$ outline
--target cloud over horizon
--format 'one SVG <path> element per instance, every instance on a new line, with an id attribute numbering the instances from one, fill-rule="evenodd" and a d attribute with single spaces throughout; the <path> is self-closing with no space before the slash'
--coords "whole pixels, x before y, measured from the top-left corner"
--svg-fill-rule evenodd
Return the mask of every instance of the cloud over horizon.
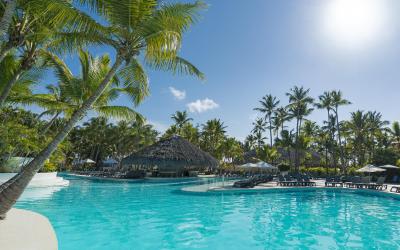
<path id="1" fill-rule="evenodd" d="M 182 90 L 179 90 L 173 87 L 169 87 L 169 89 L 171 93 L 175 98 L 175 99 L 180 100 L 184 100 L 186 97 L 186 91 Z"/>
<path id="2" fill-rule="evenodd" d="M 219 107 L 219 104 L 218 104 L 214 101 L 208 98 L 203 99 L 205 100 L 197 100 L 194 102 L 188 103 L 187 106 L 190 112 L 193 113 L 202 113 L 206 111 L 214 109 Z"/>

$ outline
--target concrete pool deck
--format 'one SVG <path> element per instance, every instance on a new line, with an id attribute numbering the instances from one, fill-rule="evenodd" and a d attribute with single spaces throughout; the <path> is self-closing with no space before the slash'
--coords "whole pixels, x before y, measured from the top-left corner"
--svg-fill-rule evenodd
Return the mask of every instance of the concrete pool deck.
<path id="1" fill-rule="evenodd" d="M 7 214 L 6 219 L 0 221 L 0 249 L 5 250 L 58 250 L 58 245 L 57 238 L 54 230 L 48 219 L 42 215 L 27 210 L 17 209 L 11 209 Z"/>
<path id="2" fill-rule="evenodd" d="M 325 179 L 312 180 L 316 182 L 316 186 L 312 187 L 297 186 L 293 187 L 283 186 L 278 186 L 276 181 L 272 181 L 267 183 L 263 183 L 252 188 L 234 188 L 233 185 L 234 181 L 230 181 L 218 182 L 200 185 L 185 187 L 180 190 L 184 192 L 195 193 L 240 193 L 255 192 L 284 190 L 288 191 L 293 190 L 313 190 L 318 189 L 339 190 L 349 190 L 361 192 L 372 192 L 378 194 L 386 194 L 391 196 L 400 198 L 400 193 L 394 193 L 389 190 L 394 186 L 400 186 L 400 185 L 387 184 L 387 189 L 385 190 L 361 189 L 342 187 L 325 187 Z"/>

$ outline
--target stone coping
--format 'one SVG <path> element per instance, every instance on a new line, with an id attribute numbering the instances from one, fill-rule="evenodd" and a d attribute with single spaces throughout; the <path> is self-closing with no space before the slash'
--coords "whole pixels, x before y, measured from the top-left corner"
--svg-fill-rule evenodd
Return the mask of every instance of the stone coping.
<path id="1" fill-rule="evenodd" d="M 397 185 L 387 184 L 387 189 L 385 190 L 362 189 L 341 187 L 325 187 L 325 180 L 313 180 L 317 183 L 315 187 L 303 187 L 299 186 L 293 187 L 282 186 L 278 186 L 276 182 L 272 182 L 261 184 L 252 188 L 233 188 L 233 181 L 221 182 L 185 187 L 181 189 L 181 192 L 185 193 L 209 195 L 218 194 L 246 194 L 266 192 L 300 192 L 321 190 L 321 189 L 334 191 L 337 192 L 343 191 L 344 192 L 363 193 L 372 194 L 380 196 L 390 197 L 395 198 L 400 200 L 400 194 L 396 193 L 390 192 L 391 187 Z"/>
<path id="2" fill-rule="evenodd" d="M 48 219 L 44 216 L 31 211 L 19 209 L 11 209 L 7 214 L 6 220 L 0 220 L 0 250 L 58 250 L 58 245 L 56 235 L 54 230 Z"/>

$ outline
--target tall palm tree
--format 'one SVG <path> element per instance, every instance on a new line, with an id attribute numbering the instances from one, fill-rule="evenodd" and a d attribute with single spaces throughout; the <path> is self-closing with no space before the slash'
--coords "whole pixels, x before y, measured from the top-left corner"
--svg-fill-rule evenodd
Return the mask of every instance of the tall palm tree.
<path id="1" fill-rule="evenodd" d="M 347 122 L 346 127 L 348 128 L 350 135 L 350 141 L 355 155 L 357 159 L 358 165 L 362 165 L 365 164 L 365 153 L 367 142 L 367 138 L 369 130 L 368 119 L 368 115 L 362 111 L 359 110 L 351 113 L 351 119 Z"/>
<path id="2" fill-rule="evenodd" d="M 254 126 L 252 130 L 252 134 L 253 133 L 261 132 L 261 133 L 265 132 L 265 127 L 266 123 L 264 119 L 263 118 L 259 118 L 257 119 L 253 122 L 253 126 Z"/>
<path id="3" fill-rule="evenodd" d="M 292 154 L 291 154 L 293 146 L 295 145 L 295 136 L 294 136 L 292 131 L 284 130 L 283 131 L 282 129 L 280 138 L 277 142 L 278 145 L 283 148 L 286 149 L 287 158 L 289 166 L 293 165 L 291 163 Z"/>
<path id="4" fill-rule="evenodd" d="M 343 98 L 342 93 L 340 90 L 338 91 L 332 91 L 331 94 L 333 110 L 335 114 L 336 118 L 336 128 L 338 135 L 338 143 L 340 151 L 340 155 L 342 170 L 343 172 L 346 171 L 346 163 L 344 158 L 344 154 L 342 142 L 340 126 L 339 117 L 339 107 L 342 106 L 351 104 L 351 102 Z"/>
<path id="5" fill-rule="evenodd" d="M 248 151 L 253 150 L 256 146 L 257 142 L 256 138 L 253 134 L 249 134 L 251 135 L 248 135 L 245 139 L 244 145 L 246 150 Z"/>
<path id="6" fill-rule="evenodd" d="M 275 126 L 277 130 L 277 134 L 279 134 L 279 130 L 280 128 L 282 132 L 283 131 L 285 127 L 284 125 L 286 121 L 290 121 L 290 117 L 288 112 L 287 111 L 286 107 L 280 107 L 276 109 L 274 118 L 275 122 Z"/>
<path id="7" fill-rule="evenodd" d="M 371 159 L 374 155 L 376 140 L 377 138 L 381 136 L 384 131 L 391 131 L 387 127 L 388 124 L 389 126 L 389 121 L 382 120 L 382 115 L 380 112 L 372 111 L 374 112 L 371 111 L 367 113 L 367 119 L 369 130 L 369 134 L 368 132 L 370 150 L 369 154 Z"/>
<path id="8" fill-rule="evenodd" d="M 146 53 L 144 57 L 147 63 L 154 68 L 176 72 L 187 73 L 203 77 L 202 73 L 190 63 L 178 56 L 183 34 L 195 20 L 199 10 L 204 8 L 204 4 L 197 2 L 193 4 L 189 3 L 178 3 L 157 5 L 157 1 L 142 1 L 121 0 L 117 1 L 98 1 L 95 5 L 97 10 L 106 20 L 108 24 L 112 25 L 107 32 L 100 31 L 97 35 L 77 32 L 72 37 L 65 36 L 63 42 L 70 50 L 78 43 L 84 43 L 96 42 L 111 45 L 117 52 L 114 64 L 104 72 L 104 77 L 91 94 L 83 102 L 53 139 L 21 172 L 0 187 L 0 216 L 4 217 L 33 177 L 56 148 L 64 139 L 75 125 L 98 100 L 109 86 L 116 74 L 122 79 L 122 85 L 126 87 L 133 102 L 138 105 L 147 95 L 148 80 L 143 68 L 138 60 L 138 55 L 142 52 Z M 108 114 L 113 114 L 110 109 Z M 125 61 L 125 66 L 121 67 Z"/>
<path id="9" fill-rule="evenodd" d="M 213 120 L 208 120 L 203 126 L 201 134 L 202 138 L 202 143 L 204 150 L 212 154 L 216 157 L 218 157 L 218 150 L 225 138 L 226 128 L 226 127 L 223 122 L 219 119 L 211 119 Z"/>
<path id="10" fill-rule="evenodd" d="M 57 0 L 53 1 L 45 0 L 39 0 L 37 1 L 17 1 L 22 4 L 15 13 L 13 19 L 10 29 L 8 39 L 0 51 L 0 62 L 13 49 L 17 49 L 21 50 L 21 59 L 18 67 L 11 78 L 5 82 L 0 82 L 1 87 L 0 96 L 0 108 L 4 105 L 9 94 L 12 88 L 21 76 L 32 69 L 36 65 L 41 62 L 41 56 L 43 52 L 51 50 L 58 50 L 61 48 L 53 43 L 60 30 L 67 31 L 64 35 L 70 35 L 71 32 L 79 31 L 89 33 L 93 30 L 98 30 L 97 32 L 103 30 L 101 25 L 96 23 L 95 21 L 84 13 L 73 7 L 69 0 Z"/>
<path id="11" fill-rule="evenodd" d="M 300 164 L 298 150 L 299 152 L 299 134 L 302 124 L 303 119 L 310 114 L 314 110 L 308 106 L 313 103 L 313 98 L 309 97 L 309 93 L 310 89 L 304 89 L 303 87 L 299 87 L 295 86 L 291 91 L 285 94 L 289 97 L 289 102 L 288 109 L 292 117 L 296 118 L 296 132 L 295 155 L 295 167 L 296 171 L 299 171 L 299 166 Z"/>
<path id="12" fill-rule="evenodd" d="M 182 111 L 184 112 L 179 111 L 175 111 L 177 112 L 171 116 L 171 118 L 175 123 L 175 124 L 180 131 L 184 125 L 189 122 L 193 120 L 193 119 L 188 117 L 188 115 L 187 111 Z"/>
<path id="13" fill-rule="evenodd" d="M 269 95 L 264 96 L 260 102 L 259 100 L 260 106 L 261 107 L 253 109 L 262 112 L 265 116 L 265 120 L 268 121 L 268 125 L 270 140 L 270 146 L 272 147 L 273 142 L 272 131 L 273 127 L 272 120 L 272 116 L 276 110 L 276 107 L 279 105 L 280 101 L 275 97 L 269 94 Z"/>
<path id="14" fill-rule="evenodd" d="M 2 17 L 0 20 L 0 37 L 2 37 L 3 38 L 6 34 L 12 21 L 12 18 L 17 7 L 17 0 L 7 0 L 9 1 L 5 1 L 5 3 L 2 0 Z"/>
<path id="15" fill-rule="evenodd" d="M 399 122 L 395 121 L 396 122 L 393 122 L 391 131 L 391 135 L 392 135 L 394 139 L 394 142 L 396 145 L 398 151 L 400 148 L 400 126 Z"/>

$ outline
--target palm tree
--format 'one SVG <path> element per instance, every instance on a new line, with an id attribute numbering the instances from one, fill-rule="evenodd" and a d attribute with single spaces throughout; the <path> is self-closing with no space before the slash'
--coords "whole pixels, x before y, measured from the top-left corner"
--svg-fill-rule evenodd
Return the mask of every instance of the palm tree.
<path id="1" fill-rule="evenodd" d="M 265 127 L 266 123 L 264 119 L 263 118 L 259 118 L 257 119 L 253 122 L 253 126 L 254 126 L 252 130 L 252 134 L 253 133 L 261 132 L 261 133 L 265 132 Z"/>
<path id="2" fill-rule="evenodd" d="M 9 80 L 5 82 L 1 82 L 0 103 L 0 108 L 4 105 L 9 94 L 12 88 L 21 76 L 32 69 L 36 66 L 41 64 L 41 57 L 44 52 L 48 52 L 50 49 L 54 51 L 61 48 L 54 43 L 56 36 L 68 36 L 72 32 L 79 31 L 89 33 L 93 30 L 98 32 L 103 30 L 102 26 L 98 24 L 91 18 L 82 12 L 73 7 L 70 1 L 64 0 L 48 1 L 50 0 L 39 0 L 37 1 L 21 1 L 21 6 L 14 16 L 12 25 L 9 33 L 8 40 L 4 45 L 0 51 L 0 62 L 13 49 L 17 49 L 21 50 L 21 59 L 19 65 Z M 63 30 L 66 34 L 58 35 L 59 30 Z"/>
<path id="3" fill-rule="evenodd" d="M 394 143 L 395 143 L 398 150 L 400 149 L 400 127 L 399 122 L 395 121 L 396 122 L 393 122 L 392 126 L 391 133 L 394 139 Z"/>
<path id="4" fill-rule="evenodd" d="M 3 11 L 1 20 L 0 21 L 0 37 L 2 37 L 3 38 L 6 34 L 12 21 L 12 18 L 17 7 L 17 0 L 9 0 L 5 2 L 5 6 L 3 5 L 4 3 L 2 3 L 3 6 L 2 11 Z"/>
<path id="5" fill-rule="evenodd" d="M 298 172 L 300 163 L 299 160 L 299 156 L 298 152 L 299 148 L 299 134 L 303 119 L 311 113 L 313 109 L 308 107 L 308 105 L 313 103 L 313 98 L 309 97 L 309 93 L 310 89 L 304 89 L 303 87 L 299 87 L 295 86 L 291 91 L 285 94 L 289 97 L 289 102 L 288 109 L 292 117 L 296 118 L 296 132 L 295 155 L 295 168 Z"/>
<path id="6" fill-rule="evenodd" d="M 332 91 L 331 94 L 333 110 L 335 114 L 336 118 L 336 128 L 338 135 L 338 143 L 340 151 L 341 164 L 343 173 L 346 169 L 346 163 L 344 157 L 343 144 L 342 146 L 341 134 L 339 118 L 339 113 L 338 111 L 340 106 L 342 106 L 351 104 L 352 103 L 342 97 L 342 92 L 340 91 Z"/>
<path id="7" fill-rule="evenodd" d="M 291 166 L 291 156 L 292 148 L 295 144 L 295 136 L 294 136 L 292 131 L 284 130 L 283 131 L 282 129 L 280 138 L 277 142 L 278 145 L 283 148 L 286 149 L 287 154 L 287 158 L 289 166 Z"/>
<path id="8" fill-rule="evenodd" d="M 179 111 L 175 111 L 177 112 L 171 116 L 171 118 L 175 123 L 176 127 L 177 125 L 178 130 L 181 130 L 184 125 L 189 122 L 193 120 L 193 119 L 188 117 L 188 115 L 187 111 L 182 111 L 184 112 Z"/>
<path id="9" fill-rule="evenodd" d="M 225 160 L 233 165 L 234 165 L 235 161 L 243 157 L 243 149 L 239 141 L 238 141 L 234 138 L 226 138 L 222 144 L 221 147 L 222 151 L 222 155 Z"/>
<path id="10" fill-rule="evenodd" d="M 264 96 L 260 102 L 259 100 L 261 107 L 253 109 L 262 112 L 265 116 L 265 120 L 268 121 L 269 126 L 268 126 L 270 138 L 270 146 L 272 147 L 273 142 L 272 131 L 273 127 L 272 120 L 272 116 L 276 110 L 276 107 L 279 105 L 280 101 L 275 97 L 269 94 L 269 95 Z"/>
<path id="11" fill-rule="evenodd" d="M 285 126 L 284 127 L 285 122 L 290 120 L 290 117 L 285 107 L 280 107 L 276 109 L 274 118 L 275 122 L 276 133 L 279 134 L 279 130 L 280 128 L 282 132 L 284 130 Z"/>
<path id="12" fill-rule="evenodd" d="M 390 122 L 382 120 L 382 114 L 379 112 L 373 111 L 372 113 L 371 111 L 367 113 L 367 119 L 369 130 L 369 134 L 368 132 L 369 137 L 370 151 L 369 156 L 370 154 L 370 159 L 372 159 L 374 155 L 376 140 L 376 138 L 380 137 L 384 131 L 391 131 L 387 128 L 387 124 L 388 126 Z"/>
<path id="13" fill-rule="evenodd" d="M 368 131 L 369 133 L 368 122 L 368 115 L 362 111 L 358 110 L 359 111 L 353 112 L 352 111 L 350 120 L 345 124 L 348 129 L 350 134 L 350 141 L 355 155 L 357 159 L 358 165 L 362 165 L 365 164 L 365 153 Z"/>
<path id="14" fill-rule="evenodd" d="M 71 37 L 65 36 L 62 44 L 71 50 L 78 43 L 96 42 L 111 45 L 117 52 L 114 64 L 108 69 L 104 71 L 104 77 L 91 94 L 71 116 L 65 125 L 45 148 L 18 174 L 0 187 L 0 216 L 4 218 L 6 213 L 16 201 L 35 174 L 42 166 L 45 161 L 68 134 L 74 126 L 101 97 L 104 91 L 108 88 L 116 74 L 122 79 L 122 85 L 126 87 L 133 102 L 137 105 L 144 99 L 147 93 L 148 81 L 143 68 L 138 60 L 138 56 L 141 52 L 145 53 L 145 61 L 154 68 L 167 70 L 175 72 L 187 73 L 203 77 L 202 73 L 190 63 L 178 56 L 183 34 L 195 20 L 199 10 L 204 8 L 204 4 L 197 2 L 193 4 L 187 3 L 180 3 L 157 5 L 157 1 L 142 1 L 120 0 L 118 1 L 98 1 L 95 5 L 99 13 L 106 19 L 107 23 L 112 25 L 107 32 L 99 31 L 97 35 L 80 32 L 74 33 Z M 109 116 L 113 111 L 108 109 Z M 125 66 L 120 68 L 124 62 Z"/>
<path id="15" fill-rule="evenodd" d="M 211 119 L 213 120 L 208 120 L 203 126 L 201 134 L 202 139 L 202 145 L 204 150 L 210 153 L 216 157 L 219 158 L 218 152 L 219 148 L 224 140 L 225 139 L 226 127 L 223 122 L 219 119 Z"/>
<path id="16" fill-rule="evenodd" d="M 265 143 L 264 142 L 267 138 L 263 136 L 263 133 L 261 131 L 257 131 L 254 135 L 254 137 L 257 143 L 257 149 L 262 147 Z"/>
<path id="17" fill-rule="evenodd" d="M 253 150 L 256 146 L 257 141 L 255 136 L 252 134 L 248 135 L 245 139 L 244 144 L 246 151 L 248 151 Z"/>

